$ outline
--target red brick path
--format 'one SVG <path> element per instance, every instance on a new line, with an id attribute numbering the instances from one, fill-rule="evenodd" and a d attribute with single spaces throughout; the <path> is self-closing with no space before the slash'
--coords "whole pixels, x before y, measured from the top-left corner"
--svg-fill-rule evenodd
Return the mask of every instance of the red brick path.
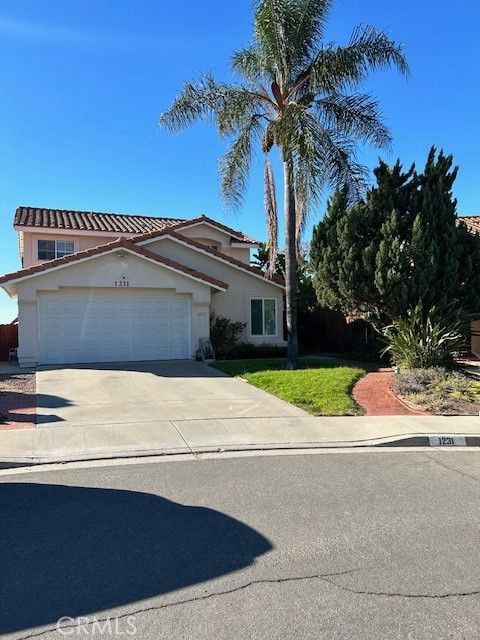
<path id="1" fill-rule="evenodd" d="M 395 397 L 392 392 L 393 374 L 391 371 L 370 372 L 364 377 L 358 381 L 353 390 L 353 397 L 358 404 L 364 409 L 366 415 L 374 416 L 397 415 L 418 415 L 420 412 L 410 409 Z"/>
<path id="2" fill-rule="evenodd" d="M 22 429 L 27 428 L 34 428 L 36 424 L 36 383 L 34 374 L 23 374 L 6 377 L 0 381 L 0 413 L 8 419 L 4 422 L 0 422 L 0 430 Z"/>

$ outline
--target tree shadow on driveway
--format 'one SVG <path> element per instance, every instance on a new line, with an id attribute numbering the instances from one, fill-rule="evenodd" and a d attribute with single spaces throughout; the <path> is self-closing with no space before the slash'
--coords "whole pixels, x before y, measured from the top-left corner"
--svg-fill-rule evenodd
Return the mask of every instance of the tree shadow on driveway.
<path id="1" fill-rule="evenodd" d="M 248 566 L 259 556 L 272 549 L 271 543 L 255 530 L 223 513 L 207 508 L 179 504 L 153 494 L 125 490 L 28 483 L 0 483 L 0 512 L 2 516 L 0 558 L 0 633 L 8 633 L 44 625 L 54 625 L 63 615 L 75 618 L 163 594 L 221 576 Z"/>
<path id="2" fill-rule="evenodd" d="M 28 393 L 11 390 L 0 391 L 0 414 L 3 419 L 0 423 L 5 422 L 14 424 L 17 423 L 45 424 L 64 421 L 65 420 L 56 414 L 49 414 L 41 413 L 41 409 L 56 409 L 71 406 L 72 402 L 68 399 L 60 396 L 48 394 L 36 393 Z M 27 413 L 21 411 L 26 409 L 34 409 Z"/>

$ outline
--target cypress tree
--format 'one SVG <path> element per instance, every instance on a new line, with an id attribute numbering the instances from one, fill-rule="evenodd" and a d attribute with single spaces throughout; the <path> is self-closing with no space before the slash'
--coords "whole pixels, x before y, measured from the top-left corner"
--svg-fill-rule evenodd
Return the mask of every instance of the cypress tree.
<path id="1" fill-rule="evenodd" d="M 423 174 L 418 174 L 413 166 L 405 173 L 399 161 L 392 167 L 381 161 L 375 171 L 376 185 L 370 189 L 362 201 L 349 205 L 346 192 L 338 192 L 329 202 L 325 218 L 314 229 L 311 247 L 311 259 L 314 272 L 314 284 L 320 305 L 347 312 L 359 311 L 382 324 L 405 316 L 408 311 L 421 303 L 426 312 L 433 306 L 455 301 L 466 311 L 477 313 L 480 309 L 480 238 L 469 233 L 462 223 L 458 224 L 455 200 L 451 192 L 458 170 L 453 165 L 453 158 L 431 148 Z"/>
<path id="2" fill-rule="evenodd" d="M 426 309 L 439 304 L 444 304 L 460 297 L 460 269 L 459 260 L 461 253 L 460 238 L 456 224 L 456 201 L 452 194 L 452 188 L 459 168 L 452 168 L 453 160 L 452 156 L 445 156 L 442 151 L 436 159 L 436 151 L 433 147 L 429 154 L 424 172 L 420 177 L 419 191 L 415 195 L 417 212 L 413 223 L 410 250 L 412 265 L 411 299 L 421 301 Z"/>

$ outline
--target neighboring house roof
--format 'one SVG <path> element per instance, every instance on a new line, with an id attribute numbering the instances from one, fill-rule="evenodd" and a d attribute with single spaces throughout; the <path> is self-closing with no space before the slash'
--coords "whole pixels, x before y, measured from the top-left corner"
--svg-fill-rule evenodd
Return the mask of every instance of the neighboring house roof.
<path id="1" fill-rule="evenodd" d="M 21 206 L 15 211 L 14 226 L 21 226 L 56 229 L 67 229 L 83 231 L 96 231 L 126 233 L 143 233 L 147 231 L 161 230 L 166 227 L 176 225 L 184 219 L 122 214 L 54 209 Z"/>
<path id="2" fill-rule="evenodd" d="M 123 248 L 133 253 L 135 253 L 170 269 L 184 274 L 193 278 L 209 284 L 221 290 L 226 290 L 229 285 L 218 279 L 186 266 L 173 260 L 166 258 L 134 244 L 131 240 L 120 239 L 113 242 L 72 254 L 13 272 L 0 277 L 0 284 L 11 283 L 36 275 L 43 272 L 47 272 L 67 266 L 73 263 L 79 262 Z"/>
<path id="3" fill-rule="evenodd" d="M 458 216 L 457 223 L 463 222 L 468 230 L 472 233 L 479 234 L 480 232 L 480 215 L 470 215 L 468 216 Z"/>

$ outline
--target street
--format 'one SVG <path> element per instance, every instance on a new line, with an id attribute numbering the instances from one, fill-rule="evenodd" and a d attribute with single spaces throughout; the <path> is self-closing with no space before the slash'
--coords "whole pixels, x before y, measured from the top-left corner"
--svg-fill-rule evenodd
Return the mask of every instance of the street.
<path id="1" fill-rule="evenodd" d="M 119 637 L 145 639 L 272 639 L 407 640 L 478 639 L 480 632 L 480 455 L 478 450 L 385 451 L 205 458 L 192 461 L 167 461 L 1 474 L 0 479 L 1 544 L 0 557 L 0 633 L 5 638 Z"/>

